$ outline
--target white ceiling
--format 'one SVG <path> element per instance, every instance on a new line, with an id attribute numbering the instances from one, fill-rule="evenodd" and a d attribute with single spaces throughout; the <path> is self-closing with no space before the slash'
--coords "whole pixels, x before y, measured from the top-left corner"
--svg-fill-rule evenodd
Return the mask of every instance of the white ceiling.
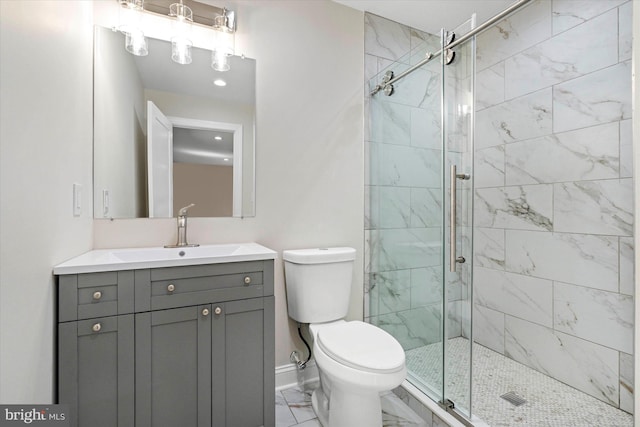
<path id="1" fill-rule="evenodd" d="M 503 11 L 516 0 L 332 0 L 336 2 L 358 10 L 365 11 L 378 15 L 420 30 L 435 34 L 439 34 L 441 28 L 452 29 L 469 19 L 472 13 L 477 13 L 477 24 L 481 24 L 496 14 Z"/>
<path id="2" fill-rule="evenodd" d="M 204 164 L 224 166 L 233 166 L 233 132 L 213 130 L 192 129 L 175 127 L 173 129 L 173 145 L 174 161 L 179 162 Z M 214 139 L 217 135 L 222 138 L 219 141 Z"/>

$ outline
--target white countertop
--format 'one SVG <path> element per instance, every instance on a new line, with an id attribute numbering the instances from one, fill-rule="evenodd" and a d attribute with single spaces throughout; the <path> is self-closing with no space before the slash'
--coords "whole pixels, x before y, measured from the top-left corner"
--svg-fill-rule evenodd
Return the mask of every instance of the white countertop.
<path id="1" fill-rule="evenodd" d="M 157 247 L 149 248 L 104 249 L 91 251 L 54 266 L 53 273 L 57 275 L 154 268 L 248 261 L 277 259 L 277 252 L 256 243 L 237 244 L 203 245 L 198 247 L 170 248 Z"/>

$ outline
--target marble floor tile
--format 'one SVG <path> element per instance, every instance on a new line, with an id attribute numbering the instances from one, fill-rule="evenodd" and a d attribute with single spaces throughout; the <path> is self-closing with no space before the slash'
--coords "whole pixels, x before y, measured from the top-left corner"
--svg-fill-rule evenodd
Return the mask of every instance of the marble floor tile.
<path id="1" fill-rule="evenodd" d="M 276 427 L 322 427 L 311 406 L 310 397 L 318 384 L 317 382 L 303 390 L 298 386 L 293 387 L 276 392 Z M 383 427 L 397 427 L 401 426 L 412 427 L 431 427 L 431 424 L 425 421 L 395 394 L 390 391 L 381 394 L 382 420 Z M 303 415 L 304 421 L 292 415 L 303 405 L 308 403 L 311 413 Z"/>
<path id="2" fill-rule="evenodd" d="M 282 390 L 282 394 L 296 421 L 300 423 L 311 419 L 316 418 L 315 412 L 313 410 L 311 400 L 313 389 L 309 388 L 303 389 L 299 387 L 296 387 Z"/>
<path id="3" fill-rule="evenodd" d="M 295 427 L 322 427 L 318 419 L 313 419 L 296 425 Z"/>
<path id="4" fill-rule="evenodd" d="M 275 399 L 276 408 L 275 406 L 276 418 L 276 427 L 288 427 L 298 424 L 281 392 L 277 390 L 276 394 Z"/>

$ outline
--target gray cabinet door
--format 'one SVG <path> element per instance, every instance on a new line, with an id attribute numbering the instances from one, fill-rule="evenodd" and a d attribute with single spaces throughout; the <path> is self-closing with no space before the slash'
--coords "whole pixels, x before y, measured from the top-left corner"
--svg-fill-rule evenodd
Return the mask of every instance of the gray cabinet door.
<path id="1" fill-rule="evenodd" d="M 59 402 L 70 405 L 70 426 L 75 427 L 134 427 L 134 315 L 124 315 L 80 321 L 68 322 L 59 324 L 59 345 L 58 350 Z"/>
<path id="2" fill-rule="evenodd" d="M 136 427 L 211 427 L 211 305 L 196 306 L 136 314 Z"/>
<path id="3" fill-rule="evenodd" d="M 224 337 L 214 337 L 213 345 L 216 346 L 216 341 L 224 339 L 225 368 L 223 372 L 213 372 L 215 388 L 216 378 L 224 375 L 226 384 L 225 403 L 226 423 L 217 423 L 215 412 L 213 426 L 273 427 L 275 421 L 274 344 L 274 316 L 273 297 L 225 302 Z"/>
<path id="4" fill-rule="evenodd" d="M 273 368 L 274 354 L 273 297 L 268 297 L 136 314 L 136 427 L 228 427 L 232 426 L 245 427 L 273 426 L 275 415 Z"/>

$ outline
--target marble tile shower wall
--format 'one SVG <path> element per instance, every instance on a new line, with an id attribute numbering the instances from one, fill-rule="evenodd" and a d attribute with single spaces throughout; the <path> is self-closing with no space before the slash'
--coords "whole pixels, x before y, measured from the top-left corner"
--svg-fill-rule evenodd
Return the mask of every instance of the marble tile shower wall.
<path id="1" fill-rule="evenodd" d="M 440 77 L 439 64 L 435 60 L 429 67 L 415 72 L 397 85 L 393 96 L 389 97 L 380 94 L 373 98 L 365 96 L 367 130 L 365 136 L 368 159 L 366 170 L 366 209 L 365 216 L 367 259 L 365 279 L 365 319 L 392 333 L 407 350 L 441 341 L 440 323 L 442 307 L 441 284 L 441 185 Z M 392 70 L 397 74 L 424 58 L 426 52 L 434 52 L 440 49 L 440 37 L 419 31 L 386 19 L 367 13 L 365 17 L 365 87 L 376 84 L 385 71 Z M 465 287 L 456 279 L 449 285 L 449 336 L 461 336 L 461 301 L 466 295 Z"/>
<path id="2" fill-rule="evenodd" d="M 633 237 L 633 210 L 631 132 L 631 1 L 607 0 L 594 1 L 538 0 L 477 38 L 475 196 L 474 339 L 481 344 L 630 413 L 633 407 Z"/>

